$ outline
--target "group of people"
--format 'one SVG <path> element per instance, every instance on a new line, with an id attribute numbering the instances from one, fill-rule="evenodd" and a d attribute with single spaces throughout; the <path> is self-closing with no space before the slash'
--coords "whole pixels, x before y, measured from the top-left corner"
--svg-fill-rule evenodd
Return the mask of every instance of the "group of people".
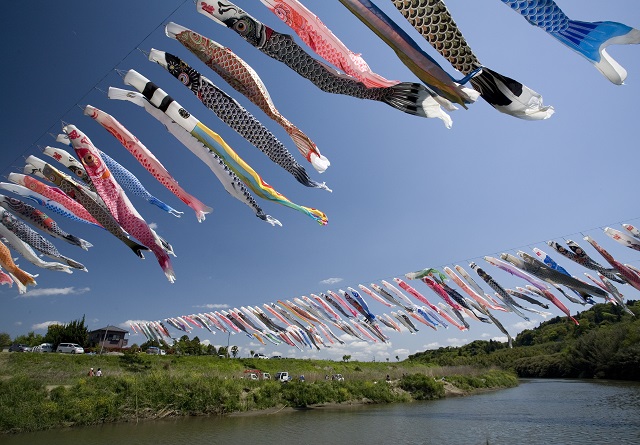
<path id="1" fill-rule="evenodd" d="M 90 368 L 90 370 L 88 374 L 89 377 L 101 377 L 102 375 L 102 373 L 101 368 L 98 368 L 97 371 L 94 372 L 94 368 Z"/>

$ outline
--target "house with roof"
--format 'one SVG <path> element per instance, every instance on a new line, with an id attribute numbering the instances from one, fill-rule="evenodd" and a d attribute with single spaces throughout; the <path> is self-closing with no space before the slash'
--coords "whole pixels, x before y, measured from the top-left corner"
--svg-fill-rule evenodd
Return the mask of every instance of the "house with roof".
<path id="1" fill-rule="evenodd" d="M 118 349 L 126 347 L 129 341 L 125 337 L 128 333 L 128 331 L 115 326 L 110 325 L 105 327 L 88 332 L 88 342 L 91 347 L 103 349 Z"/>

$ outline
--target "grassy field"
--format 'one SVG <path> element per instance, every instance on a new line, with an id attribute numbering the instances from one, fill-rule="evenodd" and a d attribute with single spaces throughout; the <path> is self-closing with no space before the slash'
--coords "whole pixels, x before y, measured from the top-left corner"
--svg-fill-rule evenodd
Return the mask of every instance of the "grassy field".
<path id="1" fill-rule="evenodd" d="M 0 432 L 5 433 L 39 430 L 69 426 L 190 415 L 218 415 L 283 406 L 303 407 L 325 403 L 388 403 L 439 398 L 445 396 L 445 388 L 453 393 L 465 394 L 481 388 L 498 388 L 518 385 L 515 375 L 503 371 L 465 367 L 437 367 L 407 362 L 342 362 L 294 359 L 268 360 L 240 358 L 226 359 L 208 356 L 155 356 L 144 354 L 128 354 L 124 356 L 0 353 Z M 287 384 L 271 381 L 254 381 L 243 378 L 247 369 L 256 369 L 272 373 L 287 371 L 295 379 Z M 103 369 L 103 377 L 88 377 L 90 367 Z M 325 376 L 339 373 L 345 377 L 344 381 L 325 380 Z M 305 375 L 305 382 L 295 380 L 298 375 Z"/>

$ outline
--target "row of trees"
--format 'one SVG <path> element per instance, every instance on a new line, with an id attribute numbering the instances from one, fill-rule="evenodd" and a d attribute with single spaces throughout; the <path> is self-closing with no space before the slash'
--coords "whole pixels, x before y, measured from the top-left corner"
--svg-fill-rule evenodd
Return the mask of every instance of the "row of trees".
<path id="1" fill-rule="evenodd" d="M 576 316 L 580 326 L 575 325 L 564 317 L 556 317 L 543 323 L 537 328 L 523 331 L 516 337 L 513 349 L 509 349 L 506 343 L 494 341 L 475 341 L 460 347 L 446 347 L 410 355 L 408 359 L 445 366 L 467 365 L 476 366 L 498 366 L 516 371 L 520 377 L 571 377 L 640 380 L 640 301 L 628 301 L 627 305 L 637 316 L 629 315 L 619 307 L 611 304 L 598 304 Z"/>
<path id="2" fill-rule="evenodd" d="M 18 335 L 12 340 L 9 334 L 5 332 L 0 333 L 0 346 L 8 346 L 13 343 L 24 344 L 30 346 L 36 346 L 45 343 L 52 343 L 54 347 L 61 343 L 76 343 L 86 348 L 88 341 L 88 329 L 85 322 L 85 318 L 83 315 L 82 319 L 72 321 L 66 324 L 55 324 L 48 326 L 47 332 L 44 336 L 40 334 L 36 334 L 32 331 L 25 335 Z"/>
<path id="3" fill-rule="evenodd" d="M 144 352 L 151 346 L 158 346 L 171 354 L 190 355 L 209 355 L 229 357 L 237 357 L 239 352 L 238 346 L 231 346 L 227 349 L 226 345 L 218 348 L 210 344 L 206 345 L 202 344 L 198 336 L 191 339 L 186 335 L 184 335 L 176 340 L 172 346 L 165 342 L 149 341 L 142 343 L 139 347 L 135 344 L 131 346 L 131 349 L 139 349 Z"/>

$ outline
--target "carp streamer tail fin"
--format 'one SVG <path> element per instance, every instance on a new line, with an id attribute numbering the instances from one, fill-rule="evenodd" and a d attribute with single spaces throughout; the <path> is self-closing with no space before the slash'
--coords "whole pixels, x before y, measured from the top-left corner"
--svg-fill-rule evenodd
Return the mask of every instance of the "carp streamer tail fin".
<path id="1" fill-rule="evenodd" d="M 321 154 L 316 145 L 310 138 L 299 129 L 293 125 L 291 125 L 285 128 L 286 131 L 292 139 L 294 143 L 299 150 L 307 159 L 311 163 L 315 170 L 322 174 L 330 165 L 330 161 L 326 157 Z"/>
<path id="2" fill-rule="evenodd" d="M 431 92 L 419 83 L 404 82 L 388 88 L 392 89 L 394 94 L 386 95 L 384 99 L 385 103 L 406 113 L 423 117 L 432 118 L 438 118 L 442 120 L 447 128 L 451 128 L 452 124 L 452 118 L 442 110 L 441 105 L 435 97 L 435 93 Z"/>
<path id="3" fill-rule="evenodd" d="M 590 61 L 602 74 L 614 84 L 622 85 L 627 75 L 627 71 L 606 52 L 606 47 L 612 44 L 640 44 L 640 30 L 632 28 L 621 23 L 608 21 L 600 22 L 585 22 L 569 20 L 567 28 L 558 32 L 549 32 L 549 34 Z"/>
<path id="4" fill-rule="evenodd" d="M 541 120 L 549 118 L 554 112 L 553 107 L 543 105 L 542 96 L 514 79 L 509 78 L 487 68 L 483 67 L 482 71 L 470 81 L 473 87 L 480 92 L 482 98 L 497 110 L 504 113 L 526 120 Z"/>
<path id="5" fill-rule="evenodd" d="M 150 250 L 145 246 L 137 243 L 131 240 L 128 240 L 130 241 L 124 243 L 136 254 L 136 255 L 143 259 L 144 259 L 144 256 L 143 251 L 146 250 Z"/>

